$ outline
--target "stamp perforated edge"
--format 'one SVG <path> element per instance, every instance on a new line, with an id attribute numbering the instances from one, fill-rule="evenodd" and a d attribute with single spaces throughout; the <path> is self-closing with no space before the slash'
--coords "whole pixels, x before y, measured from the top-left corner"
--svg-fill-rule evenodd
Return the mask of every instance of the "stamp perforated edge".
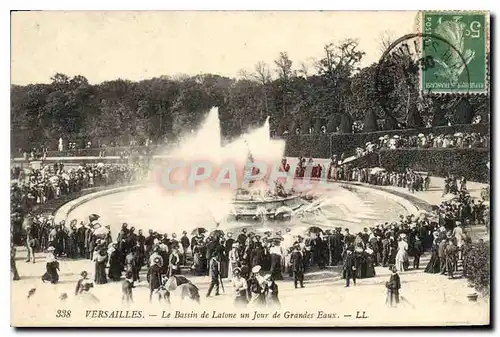
<path id="1" fill-rule="evenodd" d="M 417 12 L 414 21 L 414 30 L 416 34 L 420 34 L 422 26 L 421 25 L 425 13 L 459 14 L 476 14 L 484 15 L 485 19 L 485 90 L 471 92 L 469 91 L 465 92 L 460 90 L 454 91 L 440 91 L 438 90 L 430 92 L 423 91 L 423 77 L 421 71 L 418 72 L 420 94 L 424 96 L 435 96 L 460 95 L 464 96 L 475 95 L 489 95 L 490 91 L 490 64 L 488 56 L 490 52 L 490 12 L 483 10 L 422 10 Z M 423 39 L 421 39 L 420 57 L 423 57 Z"/>

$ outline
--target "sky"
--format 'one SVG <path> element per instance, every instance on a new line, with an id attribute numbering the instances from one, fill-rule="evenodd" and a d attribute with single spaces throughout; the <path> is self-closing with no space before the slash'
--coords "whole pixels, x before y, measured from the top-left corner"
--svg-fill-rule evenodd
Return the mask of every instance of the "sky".
<path id="1" fill-rule="evenodd" d="M 84 75 L 92 85 L 119 78 L 135 81 L 166 75 L 212 73 L 236 78 L 241 69 L 251 71 L 257 62 L 263 61 L 271 65 L 281 51 L 286 51 L 298 69 L 301 61 L 311 65 L 314 58 L 320 58 L 325 44 L 351 38 L 358 39 L 360 49 L 366 52 L 361 65 L 370 65 L 381 57 L 380 39 L 386 34 L 395 38 L 415 31 L 416 12 L 409 11 L 379 12 L 249 12 L 186 12 L 164 11 L 136 12 L 55 12 L 13 12 L 11 19 L 11 83 L 23 85 L 33 83 L 49 83 L 52 76 L 58 72 L 71 76 Z"/>

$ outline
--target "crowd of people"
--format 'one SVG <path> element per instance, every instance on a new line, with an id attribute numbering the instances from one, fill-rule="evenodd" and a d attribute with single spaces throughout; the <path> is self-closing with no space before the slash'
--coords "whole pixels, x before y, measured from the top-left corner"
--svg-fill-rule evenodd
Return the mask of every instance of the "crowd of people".
<path id="1" fill-rule="evenodd" d="M 58 283 L 59 279 L 59 258 L 88 259 L 95 263 L 94 280 L 90 282 L 87 271 L 82 273 L 76 293 L 88 293 L 93 283 L 97 285 L 123 281 L 124 300 L 131 301 L 134 282 L 142 282 L 141 271 L 145 269 L 150 292 L 150 301 L 155 296 L 168 301 L 170 295 L 167 283 L 171 278 L 179 278 L 181 274 L 195 276 L 208 275 L 211 283 L 205 296 L 218 295 L 225 279 L 230 282 L 236 306 L 276 306 L 280 304 L 278 281 L 290 277 L 296 289 L 304 287 L 304 274 L 312 268 L 340 267 L 347 288 L 360 279 L 375 277 L 375 266 L 390 267 L 392 274 L 387 286 L 390 304 L 397 302 L 400 285 L 398 272 L 420 268 L 420 255 L 429 250 L 432 258 L 424 270 L 429 273 L 440 273 L 452 278 L 459 269 L 459 263 L 466 256 L 470 241 L 463 228 L 473 223 L 485 223 L 487 207 L 482 201 L 474 201 L 467 191 L 466 180 L 451 176 L 446 179 L 444 195 L 454 195 L 434 208 L 433 212 L 405 216 L 401 215 L 398 221 L 378 225 L 353 234 L 348 229 L 312 227 L 298 234 L 288 227 L 282 232 L 268 232 L 257 234 L 244 228 L 237 234 L 215 230 L 210 233 L 203 228 L 198 228 L 190 233 L 183 231 L 179 238 L 174 232 L 170 235 L 149 230 L 147 235 L 125 223 L 115 238 L 107 224 L 101 226 L 98 215 L 90 215 L 87 222 L 72 220 L 68 226 L 65 221 L 55 224 L 53 217 L 36 216 L 25 228 L 25 242 L 28 252 L 26 262 L 35 263 L 35 252 L 47 252 L 45 274 L 41 277 L 44 282 Z M 140 172 L 141 166 L 93 164 L 66 171 L 61 163 L 27 172 L 13 167 L 11 174 L 13 179 L 11 193 L 13 215 L 22 218 L 38 204 L 86 188 L 99 185 L 131 182 Z M 387 172 L 383 170 L 361 169 L 333 164 L 326 171 L 312 160 L 300 159 L 295 175 L 302 178 L 310 170 L 312 176 L 320 178 L 326 174 L 329 179 L 358 181 L 373 184 L 406 187 L 411 191 L 420 191 L 429 188 L 430 178 L 410 170 L 404 173 Z M 11 254 L 11 265 L 15 279 L 19 279 L 15 262 L 15 248 Z M 190 290 L 189 298 L 200 299 L 197 290 Z M 291 167 L 284 161 L 283 170 L 288 171 Z M 197 289 L 184 276 L 185 283 Z"/>
<path id="2" fill-rule="evenodd" d="M 38 169 L 24 169 L 19 166 L 15 166 L 11 168 L 11 189 L 10 193 L 11 203 L 11 221 L 13 230 L 16 234 L 15 241 L 19 242 L 20 237 L 17 236 L 23 221 L 25 217 L 30 217 L 29 213 L 33 211 L 36 206 L 43 204 L 51 200 L 75 193 L 88 188 L 118 184 L 128 184 L 143 176 L 146 172 L 144 167 L 139 164 L 83 164 L 77 167 L 65 168 L 64 163 L 55 163 L 52 165 L 45 165 Z"/>
<path id="3" fill-rule="evenodd" d="M 367 142 L 364 147 L 356 147 L 355 154 L 357 158 L 362 156 L 380 149 L 388 149 L 392 150 L 397 149 L 403 149 L 418 148 L 422 149 L 431 148 L 488 148 L 490 143 L 490 138 L 488 134 L 474 133 L 468 133 L 458 132 L 454 134 L 443 134 L 435 135 L 432 133 L 425 135 L 422 133 L 415 135 L 408 136 L 402 135 L 393 135 L 392 137 L 388 135 L 380 136 L 377 142 Z"/>
<path id="4" fill-rule="evenodd" d="M 210 296 L 214 289 L 217 296 L 224 279 L 229 279 L 233 289 L 235 305 L 264 305 L 273 306 L 279 304 L 277 280 L 282 280 L 287 276 L 292 279 L 296 288 L 304 286 L 304 273 L 313 267 L 341 266 L 347 288 L 357 280 L 375 276 L 375 266 L 394 267 L 397 273 L 410 269 L 410 257 L 413 257 L 413 269 L 420 269 L 420 256 L 426 251 L 432 251 L 431 260 L 426 268 L 426 272 L 446 272 L 451 278 L 457 269 L 457 261 L 461 258 L 469 240 L 463 230 L 464 213 L 450 202 L 445 202 L 438 208 L 433 217 L 425 213 L 400 217 L 399 221 L 381 224 L 352 235 L 348 228 L 321 229 L 313 226 L 306 232 L 297 234 L 287 227 L 284 233 L 269 231 L 259 235 L 244 228 L 236 235 L 218 230 L 208 233 L 204 228 L 198 228 L 189 235 L 185 230 L 179 238 L 175 233 L 168 235 L 149 230 L 147 235 L 124 223 L 114 241 L 109 226 L 101 227 L 97 215 L 90 215 L 88 223 L 72 221 L 68 229 L 64 220 L 55 226 L 51 225 L 50 219 L 36 218 L 27 229 L 28 262 L 35 262 L 33 252 L 38 251 L 49 251 L 46 263 L 47 272 L 43 276 L 43 281 L 58 283 L 58 257 L 91 259 L 95 264 L 94 281 L 96 285 L 120 281 L 124 275 L 127 283 L 142 282 L 140 273 L 143 268 L 148 269 L 146 279 L 149 284 L 150 299 L 156 294 L 166 293 L 165 284 L 168 279 L 182 273 L 195 276 L 208 275 L 211 283 L 206 296 Z M 457 202 L 464 206 L 470 198 L 463 190 L 458 196 Z M 43 235 L 50 229 L 48 237 Z"/>

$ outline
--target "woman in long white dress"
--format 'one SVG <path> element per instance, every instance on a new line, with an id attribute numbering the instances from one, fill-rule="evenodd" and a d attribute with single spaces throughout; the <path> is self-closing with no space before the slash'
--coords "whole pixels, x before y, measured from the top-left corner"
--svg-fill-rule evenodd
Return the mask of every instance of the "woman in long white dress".
<path id="1" fill-rule="evenodd" d="M 465 242 L 464 240 L 464 236 L 463 229 L 460 222 L 457 222 L 457 226 L 453 229 L 453 236 L 455 239 L 458 250 L 458 253 L 459 259 L 462 259 L 463 246 Z"/>
<path id="2" fill-rule="evenodd" d="M 395 260 L 397 269 L 401 272 L 405 271 L 404 264 L 409 261 L 408 250 L 408 244 L 405 237 L 400 237 L 398 244 L 398 249 Z"/>
<path id="3" fill-rule="evenodd" d="M 238 250 L 239 245 L 237 242 L 232 244 L 232 248 L 228 255 L 229 260 L 228 272 L 228 276 L 231 280 L 233 278 L 234 272 L 238 266 L 239 259 L 239 255 Z"/>

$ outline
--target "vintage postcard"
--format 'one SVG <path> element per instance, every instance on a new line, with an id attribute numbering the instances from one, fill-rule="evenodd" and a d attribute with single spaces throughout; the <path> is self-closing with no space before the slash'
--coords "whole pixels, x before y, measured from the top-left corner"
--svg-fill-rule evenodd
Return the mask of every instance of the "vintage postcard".
<path id="1" fill-rule="evenodd" d="M 490 13 L 482 11 L 422 11 L 293 11 L 177 11 L 14 11 L 11 15 L 11 325 L 17 327 L 357 327 L 490 326 Z"/>

